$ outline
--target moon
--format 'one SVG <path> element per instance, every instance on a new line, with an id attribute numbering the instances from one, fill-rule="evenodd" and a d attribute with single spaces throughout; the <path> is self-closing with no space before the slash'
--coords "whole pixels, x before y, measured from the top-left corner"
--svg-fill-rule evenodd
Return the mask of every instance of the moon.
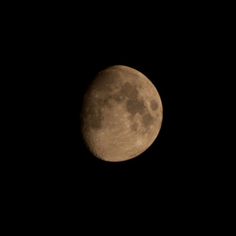
<path id="1" fill-rule="evenodd" d="M 163 117 L 163 108 L 160 96 L 157 90 L 151 81 L 142 73 L 130 67 L 122 65 L 116 65 L 107 68 L 98 73 L 86 92 L 84 97 L 81 114 L 81 129 L 83 138 L 91 153 L 96 157 L 105 161 L 112 162 L 119 162 L 129 160 L 141 154 L 153 144 L 159 133 L 161 128 Z"/>

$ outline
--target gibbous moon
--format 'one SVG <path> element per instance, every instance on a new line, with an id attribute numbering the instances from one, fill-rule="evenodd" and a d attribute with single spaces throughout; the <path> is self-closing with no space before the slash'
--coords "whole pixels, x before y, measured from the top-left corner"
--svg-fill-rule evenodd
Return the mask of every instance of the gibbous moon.
<path id="1" fill-rule="evenodd" d="M 96 157 L 108 162 L 117 162 L 129 160 L 139 155 L 152 145 L 159 133 L 161 127 L 163 116 L 163 109 L 160 96 L 156 88 L 148 78 L 140 72 L 132 68 L 121 65 L 114 65 L 98 73 L 96 77 L 85 94 L 81 113 L 82 123 L 82 135 L 89 149 Z"/>

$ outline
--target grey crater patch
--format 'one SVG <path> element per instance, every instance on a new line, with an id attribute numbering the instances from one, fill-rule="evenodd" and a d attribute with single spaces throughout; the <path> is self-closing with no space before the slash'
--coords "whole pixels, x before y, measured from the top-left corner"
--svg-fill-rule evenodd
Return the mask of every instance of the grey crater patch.
<path id="1" fill-rule="evenodd" d="M 150 106 L 151 104 L 151 109 L 154 110 L 154 111 L 158 109 L 158 103 L 154 100 L 152 100 Z"/>
<path id="2" fill-rule="evenodd" d="M 145 106 L 143 101 L 141 100 L 129 99 L 126 104 L 127 110 L 131 115 L 136 115 L 134 114 L 138 113 L 142 114 L 145 110 Z"/>
<path id="3" fill-rule="evenodd" d="M 112 104 L 112 100 L 118 103 L 124 103 L 126 107 L 127 112 L 130 114 L 129 118 L 132 123 L 133 119 L 136 114 L 140 114 L 140 116 L 143 126 L 147 129 L 153 124 L 154 120 L 152 116 L 149 112 L 147 107 L 146 107 L 143 99 L 139 97 L 139 92 L 137 84 L 133 85 L 127 81 L 123 85 L 119 85 L 118 91 L 114 92 L 115 84 L 117 89 L 117 78 L 114 76 L 106 75 L 106 72 L 101 72 L 99 75 L 98 79 L 95 83 L 96 89 L 100 91 L 104 94 L 103 98 L 91 98 L 86 107 L 85 111 L 84 116 L 87 121 L 87 125 L 93 129 L 101 129 L 102 125 L 103 115 L 101 109 L 103 107 L 107 107 L 111 108 Z M 158 109 L 158 104 L 155 100 L 151 100 L 150 105 L 151 109 L 154 110 Z M 131 126 L 131 129 L 137 133 L 138 128 L 138 124 L 134 122 Z"/>
<path id="4" fill-rule="evenodd" d="M 138 126 L 137 122 L 135 122 L 130 126 L 132 127 L 130 127 L 132 131 L 137 132 L 138 130 Z"/>
<path id="5" fill-rule="evenodd" d="M 119 93 L 124 96 L 130 99 L 137 99 L 138 95 L 138 91 L 136 87 L 131 84 L 127 82 L 121 87 L 121 89 Z"/>
<path id="6" fill-rule="evenodd" d="M 104 103 L 104 101 L 99 99 L 96 99 L 92 100 L 86 104 L 85 104 L 83 112 L 83 119 L 84 119 L 83 123 L 86 124 L 87 127 L 94 129 L 101 129 L 102 127 L 102 116 L 101 107 Z"/>
<path id="7" fill-rule="evenodd" d="M 112 97 L 115 101 L 119 103 L 124 101 L 125 100 L 125 96 L 121 95 L 123 94 L 117 93 L 119 94 L 114 94 Z"/>
<path id="8" fill-rule="evenodd" d="M 118 83 L 117 76 L 115 75 L 110 74 L 108 71 L 103 71 L 99 73 L 94 82 L 93 86 L 96 91 L 107 92 L 112 90 L 118 87 Z"/>
<path id="9" fill-rule="evenodd" d="M 143 125 L 147 128 L 151 125 L 153 124 L 154 120 L 154 119 L 149 113 L 145 113 L 147 114 L 143 115 L 142 119 L 143 123 Z"/>
<path id="10" fill-rule="evenodd" d="M 135 115 L 137 113 L 143 113 L 145 109 L 144 102 L 138 98 L 138 91 L 137 87 L 127 82 L 121 87 L 121 89 L 120 90 L 115 97 L 116 101 L 121 102 L 125 100 L 126 100 L 126 106 L 127 110 L 131 115 Z"/>

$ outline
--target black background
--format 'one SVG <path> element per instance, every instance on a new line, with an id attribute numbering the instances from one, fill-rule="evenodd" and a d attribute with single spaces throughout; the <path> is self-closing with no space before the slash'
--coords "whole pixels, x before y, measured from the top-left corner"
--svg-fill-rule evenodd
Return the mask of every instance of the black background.
<path id="1" fill-rule="evenodd" d="M 76 195 L 88 191 L 94 202 L 94 197 L 106 203 L 116 201 L 136 201 L 148 203 L 150 199 L 160 198 L 165 201 L 178 198 L 178 192 L 181 196 L 181 201 L 188 201 L 183 195 L 196 194 L 197 188 L 207 188 L 209 161 L 205 156 L 204 143 L 205 135 L 201 132 L 206 121 L 203 99 L 208 78 L 205 72 L 206 53 L 202 54 L 206 47 L 191 29 L 195 23 L 183 25 L 179 22 L 164 20 L 164 25 L 158 27 L 151 18 L 152 23 L 149 27 L 149 22 L 140 20 L 128 22 L 124 19 L 109 23 L 106 19 L 100 23 L 95 22 L 70 26 L 60 27 L 51 33 L 51 28 L 49 28 L 49 35 L 42 45 L 42 53 L 39 49 L 40 63 L 41 67 L 39 71 L 40 75 L 38 79 L 47 95 L 40 96 L 47 107 L 43 107 L 44 132 L 41 140 L 43 151 L 40 158 L 46 171 L 46 175 L 56 188 L 62 186 Z M 133 67 L 139 70 L 149 77 L 158 88 L 163 102 L 164 116 L 163 125 L 159 136 L 150 149 L 136 159 L 125 163 L 105 163 L 94 158 L 85 147 L 80 135 L 79 122 L 79 114 L 83 95 L 87 87 L 94 78 L 97 72 L 109 66 L 121 64 Z M 83 185 L 82 190 L 78 191 L 79 185 Z M 85 194 L 86 201 L 88 196 Z"/>
<path id="2" fill-rule="evenodd" d="M 17 65 L 15 71 L 20 76 L 15 85 L 23 87 L 21 94 L 24 98 L 23 106 L 29 115 L 21 117 L 26 125 L 22 128 L 26 137 L 18 136 L 25 143 L 18 148 L 22 158 L 14 161 L 19 178 L 13 179 L 22 192 L 30 192 L 26 201 L 37 201 L 37 206 L 47 211 L 59 214 L 63 211 L 71 211 L 71 216 L 81 211 L 84 219 L 99 219 L 102 213 L 111 221 L 121 213 L 124 223 L 131 218 L 140 219 L 156 214 L 163 219 L 169 218 L 169 212 L 176 219 L 182 214 L 188 214 L 214 211 L 214 194 L 221 178 L 220 161 L 212 151 L 214 147 L 214 136 L 220 129 L 212 115 L 218 112 L 221 101 L 215 99 L 216 92 L 215 87 L 218 83 L 217 76 L 221 69 L 218 65 L 218 58 L 221 52 L 216 43 L 217 30 L 220 24 L 214 21 L 207 11 L 200 14 L 192 8 L 188 11 L 170 6 L 164 9 L 155 6 L 146 8 L 141 6 L 136 9 L 121 4 L 113 7 L 109 10 L 93 7 L 94 13 L 89 7 L 86 11 L 79 7 L 60 10 L 55 7 L 45 7 L 43 12 L 36 9 L 20 16 L 21 21 L 13 20 L 13 27 L 9 30 L 14 33 L 9 39 L 13 59 Z M 158 138 L 148 150 L 135 159 L 120 163 L 109 163 L 96 159 L 86 148 L 81 137 L 79 117 L 83 95 L 96 74 L 101 70 L 116 64 L 127 65 L 144 73 L 156 86 L 162 99 L 164 113 L 162 127 Z"/>

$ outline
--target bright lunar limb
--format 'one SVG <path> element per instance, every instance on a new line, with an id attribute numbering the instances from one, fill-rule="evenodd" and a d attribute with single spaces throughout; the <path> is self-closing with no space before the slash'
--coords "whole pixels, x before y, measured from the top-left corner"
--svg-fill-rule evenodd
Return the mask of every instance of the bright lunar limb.
<path id="1" fill-rule="evenodd" d="M 121 65 L 114 65 L 98 73 L 91 85 L 85 94 L 83 104 L 81 115 L 82 121 L 82 135 L 90 151 L 97 157 L 105 161 L 116 162 L 128 160 L 133 158 L 139 155 L 149 148 L 158 136 L 162 124 L 163 114 L 163 109 L 161 99 L 157 90 L 150 80 L 142 73 L 130 67 Z"/>

